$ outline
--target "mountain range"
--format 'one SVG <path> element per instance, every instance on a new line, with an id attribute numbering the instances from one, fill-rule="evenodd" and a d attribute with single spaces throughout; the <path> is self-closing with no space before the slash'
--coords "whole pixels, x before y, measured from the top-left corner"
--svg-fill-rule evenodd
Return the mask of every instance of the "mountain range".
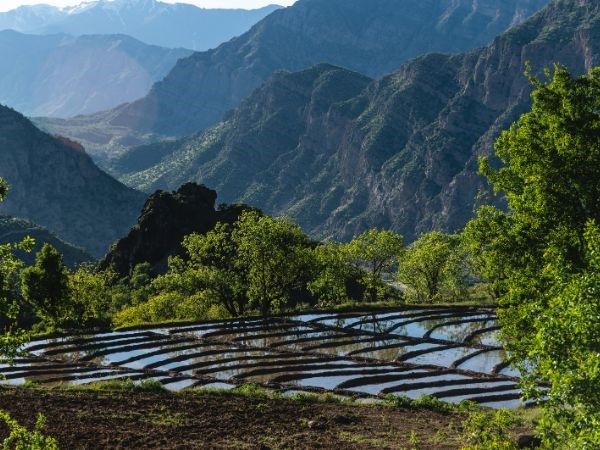
<path id="1" fill-rule="evenodd" d="M 6 200 L 0 204 L 0 214 L 27 219 L 47 229 L 65 241 L 85 249 L 95 257 L 103 256 L 111 244 L 124 235 L 136 221 L 146 196 L 141 193 L 128 188 L 112 178 L 97 167 L 81 146 L 64 138 L 53 137 L 40 131 L 26 118 L 8 107 L 0 106 L 0 175 L 8 182 L 10 189 Z"/>
<path id="2" fill-rule="evenodd" d="M 43 35 L 61 33 L 77 36 L 91 34 L 125 34 L 149 44 L 172 48 L 182 47 L 197 51 L 207 50 L 247 31 L 250 27 L 280 6 L 272 5 L 253 10 L 235 9 L 202 9 L 190 4 L 180 3 L 173 4 L 152 0 L 97 0 L 82 3 L 77 6 L 60 8 L 42 4 L 29 6 L 23 6 L 0 14 L 0 30 L 10 29 L 24 33 Z"/>
<path id="3" fill-rule="evenodd" d="M 63 134 L 82 143 L 95 158 L 107 158 L 122 152 L 130 142 L 151 142 L 161 136 L 182 136 L 197 132 L 222 120 L 226 112 L 237 106 L 277 70 L 283 69 L 297 71 L 325 62 L 372 76 L 381 76 L 391 72 L 410 59 L 429 52 L 454 52 L 472 49 L 490 43 L 493 38 L 513 25 L 519 23 L 547 4 L 548 0 L 405 0 L 300 0 L 290 7 L 274 11 L 244 34 L 209 51 L 196 53 L 179 61 L 170 73 L 153 87 L 148 95 L 139 100 L 93 116 L 76 118 L 68 121 L 52 120 L 35 120 L 39 126 L 54 133 Z M 90 133 L 99 140 L 88 139 Z"/>
<path id="4" fill-rule="evenodd" d="M 77 37 L 61 34 L 43 36 L 22 34 L 15 31 L 0 31 L 0 103 L 11 106 L 25 115 L 41 115 L 57 117 L 66 117 L 97 112 L 140 98 L 147 94 L 153 83 L 163 78 L 172 68 L 179 59 L 190 55 L 193 51 L 182 49 L 170 49 L 148 45 L 124 35 L 89 35 Z"/>
<path id="5" fill-rule="evenodd" d="M 239 201 L 260 207 L 270 214 L 284 214 L 294 217 L 307 232 L 323 238 L 346 239 L 370 227 L 391 228 L 403 234 L 410 241 L 421 232 L 434 229 L 459 230 L 472 215 L 476 196 L 484 184 L 476 169 L 478 155 L 491 153 L 496 136 L 530 107 L 532 87 L 524 73 L 526 62 L 530 62 L 538 75 L 555 63 L 565 64 L 574 74 L 584 73 L 600 63 L 600 4 L 595 0 L 555 0 L 539 13 L 498 37 L 487 47 L 460 54 L 428 54 L 409 61 L 393 74 L 374 80 L 343 68 L 323 64 L 301 72 L 278 72 L 216 126 L 177 142 L 159 143 L 134 149 L 115 162 L 115 170 L 121 172 L 128 184 L 149 191 L 159 188 L 172 189 L 188 181 L 196 181 L 215 188 L 224 202 Z"/>

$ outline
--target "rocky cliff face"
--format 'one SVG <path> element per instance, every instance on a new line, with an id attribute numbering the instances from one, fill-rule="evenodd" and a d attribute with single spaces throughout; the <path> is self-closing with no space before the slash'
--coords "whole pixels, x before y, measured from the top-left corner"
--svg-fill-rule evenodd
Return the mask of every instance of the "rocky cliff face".
<path id="1" fill-rule="evenodd" d="M 126 187 L 97 168 L 81 147 L 63 139 L 56 139 L 40 131 L 27 119 L 12 109 L 0 105 L 0 175 L 11 185 L 7 200 L 0 204 L 0 214 L 28 219 L 46 228 L 66 241 L 82 247 L 97 257 L 104 254 L 112 242 L 125 233 L 134 222 L 146 196 Z"/>
<path id="2" fill-rule="evenodd" d="M 275 71 L 281 69 L 298 71 L 324 62 L 347 68 L 371 76 L 379 76 L 393 71 L 410 58 L 432 51 L 445 52 L 463 51 L 487 44 L 497 35 L 543 7 L 548 0 L 407 0 L 300 0 L 294 6 L 276 11 L 257 24 L 247 33 L 210 51 L 195 54 L 180 61 L 163 81 L 157 82 L 146 97 L 95 119 L 109 135 L 115 127 L 129 130 L 129 134 L 139 136 L 149 132 L 160 135 L 179 136 L 194 133 L 221 120 L 225 112 L 235 107 Z M 89 148 L 84 128 L 75 120 L 68 129 L 63 127 L 62 132 L 82 142 Z M 54 130 L 54 122 L 43 124 L 47 129 Z"/>
<path id="3" fill-rule="evenodd" d="M 108 109 L 140 98 L 147 94 L 153 83 L 163 78 L 179 59 L 190 55 L 192 51 L 183 49 L 170 49 L 148 45 L 124 35 L 100 35 L 77 37 L 60 34 L 42 36 L 28 35 L 8 30 L 0 32 L 0 102 L 30 116 L 70 117 L 79 114 L 89 114 Z"/>
<path id="4" fill-rule="evenodd" d="M 271 214 L 287 214 L 297 219 L 304 229 L 319 237 L 347 238 L 372 226 L 391 228 L 412 239 L 421 232 L 433 229 L 457 230 L 472 216 L 475 196 L 484 183 L 476 174 L 477 155 L 489 153 L 496 136 L 530 106 L 530 84 L 523 74 L 526 61 L 530 61 L 538 74 L 558 61 L 577 73 L 583 73 L 600 62 L 600 5 L 594 0 L 558 0 L 530 19 L 499 37 L 489 47 L 457 55 L 430 54 L 413 60 L 391 75 L 372 82 L 355 73 L 329 66 L 321 66 L 298 73 L 277 75 L 256 92 L 222 123 L 196 136 L 180 141 L 169 150 L 163 145 L 136 149 L 120 167 L 129 182 L 145 189 L 175 186 L 188 179 L 216 186 L 226 202 L 237 200 L 256 205 Z M 143 157 L 137 152 L 146 152 L 156 164 L 143 168 Z"/>
<path id="5" fill-rule="evenodd" d="M 182 186 L 175 192 L 167 192 L 159 191 L 150 196 L 143 208 L 137 224 L 130 230 L 129 234 L 117 242 L 111 249 L 102 263 L 101 267 L 113 267 L 121 276 L 127 276 L 135 265 L 146 262 L 150 263 L 156 272 L 162 272 L 166 267 L 168 257 L 184 253 L 181 244 L 184 237 L 193 233 L 205 233 L 213 229 L 218 222 L 233 224 L 246 208 L 242 204 L 215 209 L 217 192 L 191 182 Z"/>

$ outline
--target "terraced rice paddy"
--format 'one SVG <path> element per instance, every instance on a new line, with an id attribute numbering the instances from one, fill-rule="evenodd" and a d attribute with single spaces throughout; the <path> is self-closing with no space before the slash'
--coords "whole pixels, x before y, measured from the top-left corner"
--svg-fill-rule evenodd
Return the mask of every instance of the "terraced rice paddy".
<path id="1" fill-rule="evenodd" d="M 67 384 L 85 384 L 99 381 L 129 378 L 133 380 L 156 379 L 170 389 L 177 390 L 200 386 L 226 388 L 245 383 L 257 383 L 285 392 L 310 391 L 330 391 L 343 395 L 368 398 L 391 393 L 415 398 L 428 393 L 451 403 L 469 399 L 490 407 L 517 407 L 520 403 L 518 380 L 504 361 L 504 353 L 495 338 L 497 320 L 493 309 L 462 307 L 406 309 L 373 313 L 311 314 L 271 318 L 210 322 L 158 328 L 146 328 L 84 336 L 70 336 L 30 342 L 28 357 L 17 361 L 15 367 L 0 366 L 0 372 L 5 378 L 4 383 L 21 384 L 29 381 L 46 385 Z"/>

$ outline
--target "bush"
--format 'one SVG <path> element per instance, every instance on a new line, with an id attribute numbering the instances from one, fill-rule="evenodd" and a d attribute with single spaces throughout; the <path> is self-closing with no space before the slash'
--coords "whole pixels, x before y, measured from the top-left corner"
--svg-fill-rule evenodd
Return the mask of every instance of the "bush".
<path id="1" fill-rule="evenodd" d="M 522 425 L 521 419 L 512 411 L 501 409 L 491 413 L 486 411 L 471 414 L 463 423 L 463 439 L 464 445 L 461 450 L 514 450 L 518 449 L 516 441 L 510 432 L 516 427 Z"/>
<path id="2" fill-rule="evenodd" d="M 4 421 L 7 425 L 9 430 L 9 436 L 3 441 L 3 450 L 58 450 L 58 443 L 54 438 L 42 435 L 42 431 L 45 425 L 45 417 L 39 413 L 33 432 L 28 430 L 11 417 L 8 412 L 0 410 L 0 420 Z"/>

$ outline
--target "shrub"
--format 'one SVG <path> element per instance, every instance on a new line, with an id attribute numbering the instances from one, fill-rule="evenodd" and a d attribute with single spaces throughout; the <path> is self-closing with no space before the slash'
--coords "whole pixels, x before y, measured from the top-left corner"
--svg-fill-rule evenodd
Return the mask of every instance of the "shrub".
<path id="1" fill-rule="evenodd" d="M 522 424 L 522 422 L 518 415 L 511 411 L 501 409 L 491 413 L 486 411 L 472 413 L 463 423 L 463 438 L 464 445 L 461 450 L 516 450 L 518 446 L 511 432 L 514 428 Z"/>
<path id="2" fill-rule="evenodd" d="M 28 430 L 11 417 L 8 412 L 0 410 L 0 420 L 4 421 L 7 425 L 9 430 L 9 436 L 3 441 L 3 450 L 58 450 L 58 443 L 54 438 L 42 435 L 42 431 L 45 426 L 45 417 L 39 413 L 33 432 Z"/>

